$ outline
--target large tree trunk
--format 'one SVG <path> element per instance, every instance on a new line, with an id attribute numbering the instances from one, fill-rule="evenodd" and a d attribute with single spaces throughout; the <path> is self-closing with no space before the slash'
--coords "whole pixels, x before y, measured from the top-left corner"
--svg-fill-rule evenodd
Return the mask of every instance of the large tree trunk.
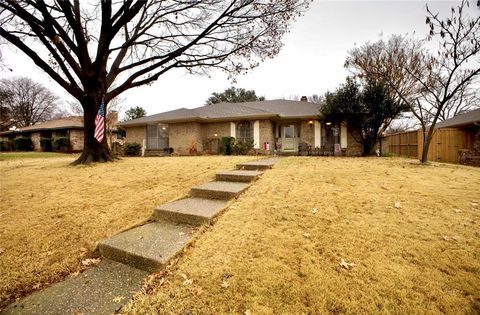
<path id="1" fill-rule="evenodd" d="M 363 149 L 362 156 L 370 156 L 372 153 L 372 151 L 376 144 L 377 139 L 375 136 L 373 139 L 369 137 L 364 139 L 362 145 Z"/>
<path id="2" fill-rule="evenodd" d="M 100 144 L 94 136 L 95 132 L 95 119 L 102 100 L 100 96 L 85 96 L 81 101 L 84 112 L 84 148 L 80 157 L 71 164 L 77 165 L 80 164 L 89 164 L 93 162 L 102 162 L 113 161 L 108 147 L 107 138 L 107 133 L 105 128 L 105 136 Z M 105 113 L 107 110 L 105 107 Z"/>
<path id="3" fill-rule="evenodd" d="M 428 134 L 426 131 L 426 125 L 422 123 L 423 139 L 422 155 L 421 160 L 420 160 L 422 164 L 426 164 L 428 161 L 428 156 L 429 146 L 433 138 L 433 133 L 434 135 L 436 123 L 439 115 L 437 114 L 434 118 L 428 130 Z M 438 108 L 438 112 L 439 114 L 443 107 L 443 102 Z"/>
<path id="4" fill-rule="evenodd" d="M 423 133 L 423 140 L 422 153 L 421 162 L 422 164 L 426 164 L 428 161 L 428 156 L 429 146 L 432 140 L 433 136 L 433 129 L 431 126 L 430 129 L 427 135 L 424 130 Z"/>

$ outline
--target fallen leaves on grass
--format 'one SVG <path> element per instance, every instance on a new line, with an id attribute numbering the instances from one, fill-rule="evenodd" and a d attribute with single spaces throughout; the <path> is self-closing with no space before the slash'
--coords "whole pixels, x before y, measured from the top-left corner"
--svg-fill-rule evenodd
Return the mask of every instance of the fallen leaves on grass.
<path id="1" fill-rule="evenodd" d="M 354 263 L 350 263 L 346 261 L 343 259 L 342 259 L 339 265 L 344 268 L 348 270 L 353 267 L 357 265 Z"/>
<path id="2" fill-rule="evenodd" d="M 36 283 L 33 287 L 34 290 L 38 290 L 42 285 L 41 283 Z"/>
<path id="3" fill-rule="evenodd" d="M 82 260 L 82 265 L 86 266 L 90 266 L 99 264 L 100 262 L 100 258 L 90 258 Z"/>
<path id="4" fill-rule="evenodd" d="M 185 286 L 191 285 L 193 283 L 193 279 L 189 279 L 187 275 L 185 274 L 181 274 L 180 276 L 184 279 L 183 284 Z"/>
<path id="5" fill-rule="evenodd" d="M 80 248 L 80 257 L 81 257 L 85 256 L 88 252 L 88 249 L 84 247 Z"/>
<path id="6" fill-rule="evenodd" d="M 457 236 L 452 236 L 450 237 L 446 235 L 444 235 L 443 237 L 442 235 L 442 239 L 445 241 L 449 241 L 451 240 L 458 241 L 459 239 L 459 237 Z"/>
<path id="7" fill-rule="evenodd" d="M 113 298 L 112 301 L 116 303 L 119 303 L 124 299 L 126 298 L 123 296 L 117 296 Z"/>
<path id="8" fill-rule="evenodd" d="M 222 281 L 220 286 L 225 289 L 229 287 L 229 281 L 230 279 L 233 275 L 227 272 L 228 273 L 224 273 L 222 277 Z"/>

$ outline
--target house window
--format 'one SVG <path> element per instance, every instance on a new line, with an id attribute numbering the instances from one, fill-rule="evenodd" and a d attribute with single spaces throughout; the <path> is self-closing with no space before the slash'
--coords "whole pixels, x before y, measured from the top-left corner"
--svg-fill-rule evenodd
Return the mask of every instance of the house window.
<path id="1" fill-rule="evenodd" d="M 66 130 L 57 130 L 53 133 L 55 133 L 55 138 L 68 138 L 68 131 Z"/>
<path id="2" fill-rule="evenodd" d="M 249 121 L 241 121 L 243 122 L 238 122 L 236 125 L 236 139 L 239 140 L 252 140 L 253 138 L 252 125 Z"/>

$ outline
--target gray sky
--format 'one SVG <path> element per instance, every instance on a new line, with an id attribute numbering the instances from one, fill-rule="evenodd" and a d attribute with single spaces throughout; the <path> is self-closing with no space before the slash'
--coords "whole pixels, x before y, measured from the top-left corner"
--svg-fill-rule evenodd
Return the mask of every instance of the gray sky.
<path id="1" fill-rule="evenodd" d="M 391 34 L 415 33 L 419 37 L 424 37 L 429 29 L 425 23 L 425 1 L 315 1 L 307 13 L 292 25 L 291 32 L 284 37 L 282 51 L 274 59 L 268 60 L 246 75 L 238 77 L 235 86 L 255 90 L 258 95 L 264 95 L 267 99 L 286 98 L 295 95 L 303 95 L 322 94 L 337 87 L 349 73 L 342 67 L 348 50 L 367 41 L 376 41 L 382 36 L 387 39 Z M 203 105 L 212 92 L 220 92 L 232 85 L 225 74 L 220 72 L 211 72 L 210 77 L 189 75 L 180 70 L 174 70 L 163 75 L 154 85 L 132 89 L 123 94 L 125 110 L 132 106 L 143 106 L 149 114 L 153 114 L 182 107 L 191 108 Z M 66 99 L 68 94 L 20 52 L 2 47 L 3 54 L 12 72 L 3 72 L 0 77 L 27 76 L 41 82 Z M 428 3 L 432 10 L 448 14 L 452 5 L 459 5 L 459 1 L 437 1 Z M 478 14 L 476 3 L 471 1 L 471 11 Z"/>

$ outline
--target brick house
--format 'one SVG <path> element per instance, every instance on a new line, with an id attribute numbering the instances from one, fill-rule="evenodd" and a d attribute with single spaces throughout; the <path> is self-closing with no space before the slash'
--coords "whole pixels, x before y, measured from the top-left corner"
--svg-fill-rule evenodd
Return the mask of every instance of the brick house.
<path id="1" fill-rule="evenodd" d="M 29 137 L 32 141 L 34 151 L 42 151 L 40 139 L 47 138 L 54 140 L 56 138 L 68 138 L 70 145 L 67 151 L 74 152 L 79 152 L 83 150 L 84 145 L 83 116 L 70 116 L 38 123 L 34 125 L 19 128 L 14 131 L 8 131 L 0 132 L 0 139 L 5 140 L 13 140 L 13 138 L 24 137 Z M 118 121 L 118 113 L 112 112 L 107 120 L 107 128 L 110 132 L 111 135 L 117 131 L 115 126 Z M 112 137 L 106 138 L 111 144 Z"/>
<path id="2" fill-rule="evenodd" d="M 182 108 L 119 123 L 126 131 L 126 142 L 145 144 L 147 152 L 159 152 L 171 147 L 179 155 L 188 155 L 193 150 L 201 154 L 218 154 L 220 138 L 228 136 L 238 139 L 252 139 L 254 143 L 254 148 L 258 154 L 271 154 L 275 152 L 281 154 L 297 154 L 301 145 L 308 146 L 310 150 L 316 148 L 319 154 L 332 155 L 361 155 L 361 146 L 352 139 L 351 132 L 346 124 L 335 125 L 328 122 L 322 123 L 319 115 L 319 104 L 302 101 L 278 100 L 238 103 L 221 103 L 190 109 Z"/>

